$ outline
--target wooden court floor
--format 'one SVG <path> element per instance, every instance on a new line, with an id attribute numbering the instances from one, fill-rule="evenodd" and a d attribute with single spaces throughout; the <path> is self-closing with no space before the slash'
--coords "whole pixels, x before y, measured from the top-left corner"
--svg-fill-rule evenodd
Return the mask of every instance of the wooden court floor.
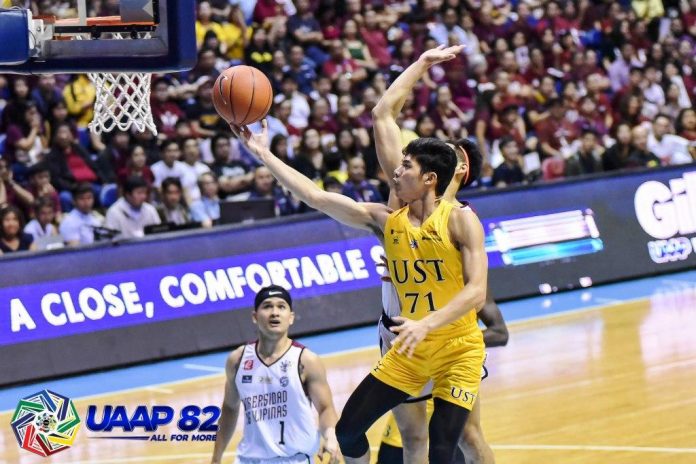
<path id="1" fill-rule="evenodd" d="M 598 464 L 679 464 L 696 463 L 696 288 L 677 293 L 659 294 L 640 302 L 623 303 L 512 325 L 510 342 L 507 347 L 490 350 L 488 360 L 490 375 L 482 385 L 483 428 L 500 464 L 577 463 Z M 91 434 L 83 427 L 74 447 L 49 458 L 35 456 L 18 448 L 9 426 L 10 416 L 4 413 L 0 421 L 0 463 L 35 463 L 208 463 L 213 443 L 162 443 L 88 439 Z M 221 374 L 208 377 L 77 401 L 78 410 L 83 419 L 88 404 L 126 404 L 131 412 L 137 404 L 165 404 L 177 408 L 189 404 L 220 404 L 224 379 Z M 338 409 L 342 408 L 348 396 L 377 358 L 377 349 L 324 357 Z M 382 420 L 370 432 L 370 443 L 377 446 Z M 224 462 L 232 464 L 234 457 L 231 447 Z M 175 433 L 173 425 L 163 433 Z"/>

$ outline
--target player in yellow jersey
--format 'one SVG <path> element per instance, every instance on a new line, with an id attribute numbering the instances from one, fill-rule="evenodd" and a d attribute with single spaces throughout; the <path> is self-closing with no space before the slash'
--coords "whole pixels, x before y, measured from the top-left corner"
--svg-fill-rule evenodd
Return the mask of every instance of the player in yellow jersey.
<path id="1" fill-rule="evenodd" d="M 268 128 L 264 120 L 261 133 L 252 134 L 247 127 L 235 128 L 235 132 L 246 145 L 297 198 L 343 223 L 375 232 L 384 244 L 390 272 L 399 295 L 404 316 L 395 319 L 399 325 L 391 329 L 398 334 L 393 349 L 386 354 L 350 397 L 337 426 L 337 438 L 347 463 L 369 463 L 370 452 L 365 432 L 382 415 L 411 396 L 416 395 L 429 380 L 433 381 L 434 412 L 429 427 L 429 459 L 431 463 L 446 464 L 452 461 L 462 430 L 477 397 L 484 354 L 482 333 L 477 324 L 476 313 L 485 303 L 487 276 L 487 260 L 481 223 L 472 210 L 459 208 L 447 201 L 436 201 L 444 192 L 453 175 L 457 159 L 453 148 L 442 141 L 430 138 L 417 139 L 407 146 L 400 166 L 395 170 L 392 191 L 407 206 L 395 211 L 382 204 L 359 203 L 339 194 L 322 191 L 311 181 L 273 155 L 268 148 Z"/>
<path id="2" fill-rule="evenodd" d="M 464 464 L 468 462 L 487 464 L 494 461 L 490 448 L 485 441 L 480 426 L 480 399 L 478 399 L 466 424 L 460 445 L 466 452 L 461 449 L 457 450 L 453 464 Z M 508 340 L 508 330 L 501 313 L 495 302 L 489 299 L 484 307 L 478 314 L 478 319 L 485 324 L 486 328 L 483 332 L 484 336 L 484 341 L 486 348 L 504 346 Z M 380 447 L 378 451 L 377 464 L 405 464 L 403 449 L 404 445 L 394 414 L 389 414 L 388 420 L 381 438 Z M 426 405 L 426 418 L 429 419 L 433 411 L 432 401 L 427 397 L 419 399 Z M 482 381 L 487 374 L 485 366 L 482 375 Z M 424 420 L 421 426 L 427 430 L 427 424 Z M 406 403 L 409 407 L 417 407 L 417 405 Z M 465 456 L 472 460 L 467 462 Z M 418 426 L 408 424 L 407 426 Z"/>
<path id="3" fill-rule="evenodd" d="M 380 99 L 373 112 L 375 136 L 377 141 L 377 154 L 380 165 L 384 172 L 391 172 L 400 164 L 401 154 L 395 147 L 400 139 L 401 132 L 396 120 L 403 107 L 406 98 L 430 67 L 463 52 L 463 46 L 428 50 L 422 57 L 406 69 L 390 86 Z M 427 418 L 425 404 L 417 402 L 420 398 L 412 399 L 392 410 L 399 428 L 390 416 L 378 459 L 380 464 L 417 463 L 423 462 L 427 454 Z M 478 157 L 468 155 L 479 151 L 474 143 L 465 139 L 452 142 L 459 160 L 453 178 L 442 198 L 463 207 L 456 199 L 457 190 L 477 179 L 481 166 Z M 492 451 L 484 439 L 480 426 L 480 401 L 476 401 L 474 409 L 466 425 L 462 439 L 462 446 L 466 447 L 469 459 L 482 464 L 494 464 L 494 457 Z M 501 313 L 488 291 L 486 307 L 478 314 L 488 328 L 484 337 L 486 344 L 504 345 L 507 341 L 507 330 Z M 393 324 L 389 316 L 398 315 L 401 308 L 387 301 L 383 301 L 385 311 L 380 322 L 381 347 L 387 346 L 391 337 L 384 327 Z M 402 451 L 400 429 L 404 431 L 406 438 Z M 398 202 L 389 206 L 396 208 L 402 206 Z M 389 292 L 383 290 L 383 295 L 389 296 Z"/>

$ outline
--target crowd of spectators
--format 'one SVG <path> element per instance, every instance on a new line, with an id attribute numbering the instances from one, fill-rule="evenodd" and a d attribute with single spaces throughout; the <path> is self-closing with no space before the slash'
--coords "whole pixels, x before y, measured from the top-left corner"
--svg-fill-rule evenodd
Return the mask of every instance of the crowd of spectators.
<path id="1" fill-rule="evenodd" d="M 482 178 L 472 188 L 488 188 L 551 180 L 606 171 L 689 163 L 696 159 L 696 114 L 693 107 L 696 90 L 696 0 L 413 0 L 212 0 L 197 2 L 196 31 L 198 62 L 194 69 L 183 73 L 153 76 L 151 106 L 159 134 L 117 131 L 100 138 L 86 129 L 92 118 L 95 89 L 85 74 L 29 77 L 0 75 L 0 251 L 7 252 L 32 248 L 45 237 L 58 236 L 68 245 L 86 244 L 103 234 L 126 238 L 142 236 L 146 228 L 160 223 L 214 225 L 220 217 L 220 202 L 265 198 L 274 199 L 278 216 L 300 213 L 309 209 L 283 190 L 234 137 L 212 104 L 212 85 L 221 71 L 235 64 L 256 66 L 269 77 L 276 97 L 268 118 L 272 152 L 323 187 L 361 201 L 381 201 L 387 197 L 387 174 L 376 163 L 371 112 L 386 87 L 425 50 L 440 45 L 465 44 L 464 52 L 453 60 L 434 66 L 408 99 L 398 120 L 404 145 L 417 137 L 470 138 L 477 141 L 485 157 Z M 74 1 L 32 3 L 35 12 L 74 15 Z M 117 14 L 118 1 L 90 1 L 90 15 Z"/>

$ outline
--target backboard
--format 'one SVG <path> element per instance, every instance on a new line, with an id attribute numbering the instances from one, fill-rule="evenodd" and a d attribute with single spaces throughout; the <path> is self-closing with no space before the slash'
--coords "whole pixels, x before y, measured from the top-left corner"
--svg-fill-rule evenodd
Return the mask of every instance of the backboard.
<path id="1" fill-rule="evenodd" d="M 29 9 L 0 9 L 0 73 L 33 74 L 104 72 L 130 73 L 139 72 L 174 72 L 192 68 L 196 61 L 195 24 L 195 0 L 120 0 L 120 15 L 114 16 L 90 18 L 86 17 L 85 0 L 78 0 L 78 18 L 58 19 L 54 17 L 33 17 Z"/>

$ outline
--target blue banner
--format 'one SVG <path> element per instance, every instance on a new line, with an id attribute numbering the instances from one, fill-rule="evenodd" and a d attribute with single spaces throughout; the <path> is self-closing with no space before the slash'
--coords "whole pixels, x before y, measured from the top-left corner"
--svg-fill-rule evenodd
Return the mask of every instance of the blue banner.
<path id="1" fill-rule="evenodd" d="M 211 313 L 252 307 L 255 293 L 261 288 L 274 283 L 291 291 L 295 299 L 359 290 L 379 285 L 380 281 L 375 265 L 383 251 L 375 237 L 363 237 L 177 264 L 118 272 L 0 289 L 0 310 L 4 316 L 0 320 L 0 345 L 6 345 L 194 316 Z"/>

